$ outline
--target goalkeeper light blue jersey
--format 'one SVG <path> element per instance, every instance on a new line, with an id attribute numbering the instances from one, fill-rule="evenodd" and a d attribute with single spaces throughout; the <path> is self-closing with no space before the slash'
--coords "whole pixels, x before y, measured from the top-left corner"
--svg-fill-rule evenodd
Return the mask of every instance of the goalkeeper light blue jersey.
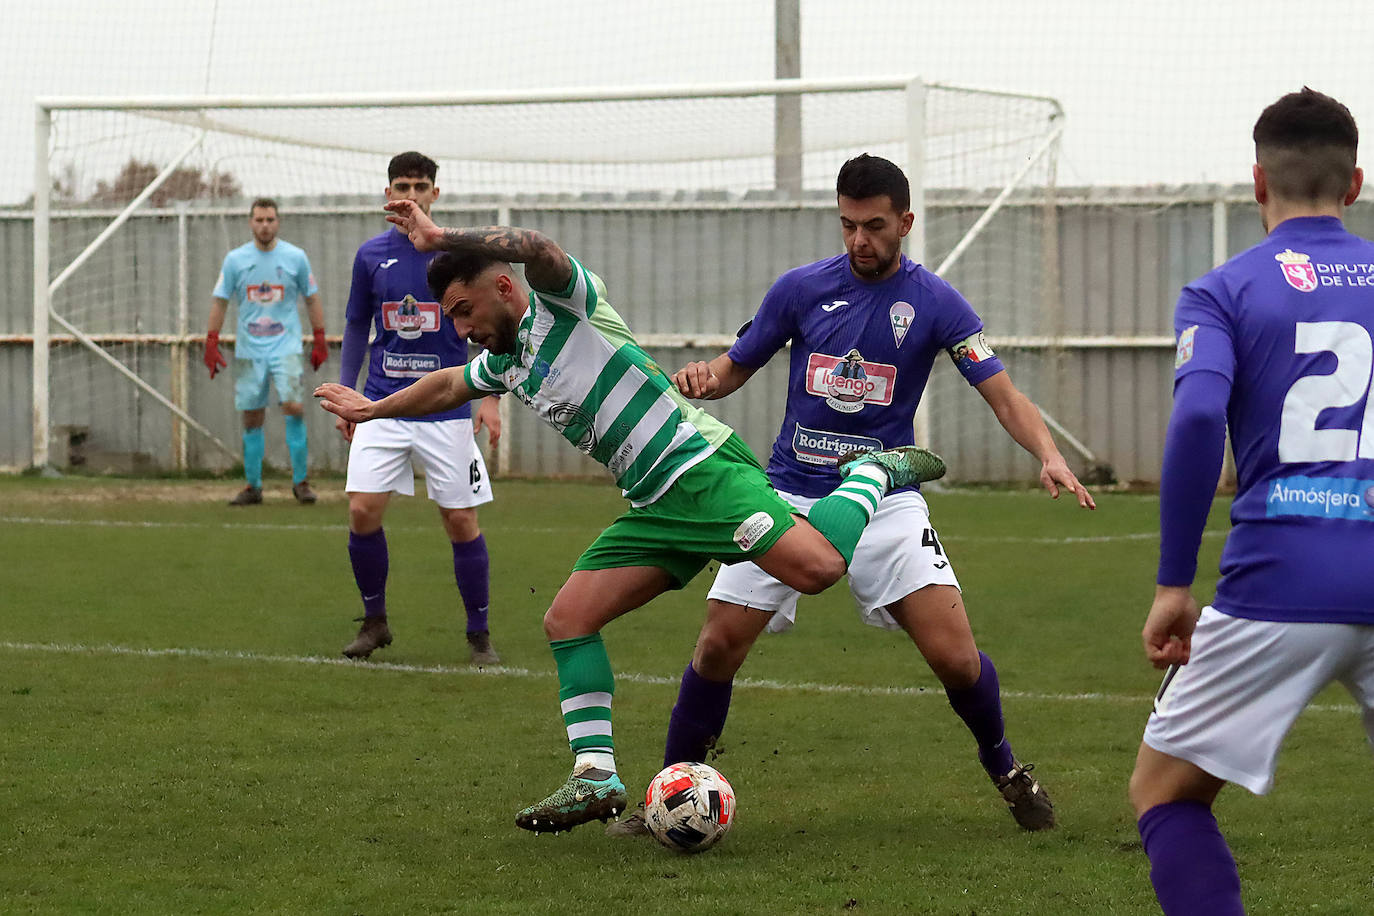
<path id="1" fill-rule="evenodd" d="M 1236 460 L 1238 483 L 1214 606 L 1230 615 L 1268 620 L 1374 624 L 1374 398 L 1369 394 L 1374 356 L 1374 244 L 1347 232 L 1335 217 L 1305 217 L 1283 221 L 1260 243 L 1183 289 L 1176 311 L 1176 379 L 1195 372 L 1215 372 L 1232 383 L 1227 418 Z"/>
<path id="2" fill-rule="evenodd" d="M 403 389 L 436 369 L 465 365 L 468 359 L 468 345 L 431 295 L 427 282 L 427 267 L 434 254 L 419 252 L 403 233 L 390 229 L 364 242 L 355 256 L 346 315 L 348 321 L 372 320 L 374 331 L 369 350 L 368 369 L 363 394 L 376 401 Z M 403 419 L 421 422 L 471 418 L 470 403 L 460 407 L 427 416 Z"/>
<path id="3" fill-rule="evenodd" d="M 212 296 L 233 302 L 237 308 L 237 323 L 235 357 L 239 359 L 261 359 L 302 352 L 302 333 L 297 301 L 303 296 L 316 294 L 318 290 L 306 253 L 300 248 L 277 238 L 271 250 L 263 251 L 251 241 L 227 253 Z"/>
<path id="4" fill-rule="evenodd" d="M 471 387 L 485 393 L 509 393 L 531 408 L 573 445 L 610 470 L 633 506 L 653 504 L 686 470 L 708 457 L 733 433 L 730 428 L 686 402 L 668 376 L 636 342 L 628 328 L 606 300 L 604 283 L 572 258 L 573 275 L 567 288 L 559 293 L 531 292 L 527 311 L 517 330 L 518 353 L 502 356 L 485 350 L 469 363 L 464 376 Z"/>
<path id="5" fill-rule="evenodd" d="M 846 253 L 787 271 L 771 286 L 753 320 L 747 324 L 727 355 L 738 365 L 760 368 L 788 341 L 792 342 L 785 416 L 767 466 L 768 476 L 778 490 L 808 497 L 826 496 L 840 483 L 836 457 L 854 448 L 888 448 L 912 444 L 914 416 L 938 353 L 945 350 L 971 386 L 1004 370 L 983 335 L 983 323 L 968 302 L 949 284 L 902 254 L 899 269 L 883 281 L 867 282 L 854 275 Z"/>

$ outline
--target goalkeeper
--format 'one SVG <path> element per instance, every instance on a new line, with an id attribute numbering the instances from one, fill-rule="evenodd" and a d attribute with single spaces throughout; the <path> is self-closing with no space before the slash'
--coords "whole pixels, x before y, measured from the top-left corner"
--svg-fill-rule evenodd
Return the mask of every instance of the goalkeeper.
<path id="1" fill-rule="evenodd" d="M 536 832 L 555 831 L 618 815 L 626 806 L 625 788 L 616 771 L 611 723 L 614 680 L 600 629 L 667 590 L 682 587 L 713 558 L 729 564 L 751 559 L 791 587 L 816 594 L 840 578 L 874 509 L 888 490 L 943 474 L 939 457 L 917 448 L 864 453 L 846 461 L 834 492 L 811 509 L 809 521 L 798 519 L 772 488 L 752 454 L 728 427 L 686 403 L 666 375 L 639 346 L 607 300 L 603 283 L 539 232 L 502 227 L 445 230 L 437 227 L 413 200 L 392 200 L 385 207 L 419 250 L 444 249 L 429 267 L 429 286 L 459 335 L 487 348 L 467 366 L 440 369 L 376 403 L 344 385 L 322 384 L 315 392 L 323 407 L 351 422 L 434 413 L 488 394 L 508 392 L 556 428 L 566 440 L 611 470 L 632 506 L 583 553 L 543 619 L 558 670 L 562 716 L 576 761 L 568 781 L 551 795 L 517 813 L 516 825 Z M 524 283 L 511 265 L 524 264 Z"/>
<path id="2" fill-rule="evenodd" d="M 805 512 L 838 481 L 837 459 L 846 449 L 911 444 L 914 415 L 935 360 L 943 350 L 990 407 L 1005 430 L 1041 463 L 1040 482 L 1057 499 L 1062 486 L 1086 509 L 1095 502 L 1066 465 L 1036 408 L 1013 384 L 983 336 L 982 321 L 956 289 L 900 253 L 901 241 L 913 225 L 908 179 L 888 160 L 863 154 L 844 164 L 837 178 L 838 209 L 845 253 L 786 272 L 773 286 L 731 350 L 711 361 L 688 364 L 673 377 L 682 393 L 693 398 L 719 399 L 738 389 L 788 341 L 792 343 L 786 414 L 768 465 L 768 478 L 798 512 Z M 997 671 L 975 642 L 958 583 L 919 491 L 908 487 L 882 501 L 855 552 L 849 571 L 850 587 L 865 623 L 906 632 L 944 687 L 950 704 L 975 738 L 979 760 L 1021 828 L 1038 831 L 1055 825 L 1051 799 L 1006 741 Z M 763 628 L 782 630 L 794 624 L 799 592 L 759 563 L 722 567 L 708 596 L 708 617 L 683 676 L 666 741 L 665 762 L 703 761 L 710 744 L 722 733 L 729 707 L 733 678 Z M 613 836 L 643 832 L 643 817 L 638 814 L 607 828 Z"/>
<path id="3" fill-rule="evenodd" d="M 271 384 L 275 386 L 282 411 L 293 479 L 292 493 L 300 504 L 313 504 L 317 499 L 308 482 L 308 444 L 302 396 L 302 339 L 297 300 L 304 297 L 314 335 L 310 361 L 316 371 L 327 358 L 323 310 L 307 255 L 301 248 L 277 238 L 279 225 L 276 201 L 260 197 L 250 206 L 250 225 L 254 240 L 227 253 L 214 291 L 203 358 L 212 379 L 228 363 L 219 350 L 219 336 L 231 298 L 237 305 L 237 329 L 235 347 L 235 406 L 242 414 L 243 459 L 246 485 L 230 502 L 231 507 L 262 504 L 262 469 L 265 447 L 263 427 Z"/>

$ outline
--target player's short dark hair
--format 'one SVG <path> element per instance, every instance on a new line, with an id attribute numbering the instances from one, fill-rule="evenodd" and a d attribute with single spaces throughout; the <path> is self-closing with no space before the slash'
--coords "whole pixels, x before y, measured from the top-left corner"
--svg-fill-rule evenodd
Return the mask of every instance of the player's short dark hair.
<path id="1" fill-rule="evenodd" d="M 428 178 L 432 183 L 436 181 L 438 166 L 436 162 L 427 156 L 416 151 L 408 151 L 396 155 L 390 161 L 388 168 L 388 182 L 394 181 L 397 177 Z"/>
<path id="2" fill-rule="evenodd" d="M 1301 91 L 1286 94 L 1261 112 L 1253 131 L 1257 161 L 1264 170 L 1270 190 L 1282 199 L 1298 202 L 1341 200 L 1349 188 L 1356 164 L 1358 130 L 1354 119 L 1347 107 L 1329 96 L 1305 87 Z"/>
<path id="3" fill-rule="evenodd" d="M 453 282 L 470 283 L 493 265 L 504 262 L 484 254 L 473 252 L 443 252 L 433 259 L 427 267 L 427 283 L 436 301 L 442 302 L 444 293 Z"/>
<path id="4" fill-rule="evenodd" d="M 250 218 L 253 211 L 257 209 L 272 209 L 274 213 L 278 212 L 278 205 L 274 198 L 266 197 L 259 197 L 252 201 L 250 208 Z"/>
<path id="5" fill-rule="evenodd" d="M 889 160 L 864 153 L 845 162 L 838 174 L 836 185 L 837 195 L 859 200 L 880 196 L 888 196 L 894 209 L 900 213 L 908 210 L 910 206 L 910 186 L 907 178 L 900 168 Z"/>

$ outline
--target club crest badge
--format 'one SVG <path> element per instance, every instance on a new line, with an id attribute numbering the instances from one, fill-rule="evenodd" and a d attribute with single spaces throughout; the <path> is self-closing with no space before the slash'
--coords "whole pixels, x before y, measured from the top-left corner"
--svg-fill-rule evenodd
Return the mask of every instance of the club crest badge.
<path id="1" fill-rule="evenodd" d="M 1318 284 L 1316 273 L 1308 255 L 1295 252 L 1290 249 L 1286 249 L 1274 257 L 1280 263 L 1284 277 L 1289 285 L 1301 292 L 1310 292 L 1316 289 Z"/>
<path id="2" fill-rule="evenodd" d="M 912 305 L 904 301 L 896 301 L 889 309 L 890 321 L 896 344 L 900 348 L 914 318 L 914 309 Z"/>

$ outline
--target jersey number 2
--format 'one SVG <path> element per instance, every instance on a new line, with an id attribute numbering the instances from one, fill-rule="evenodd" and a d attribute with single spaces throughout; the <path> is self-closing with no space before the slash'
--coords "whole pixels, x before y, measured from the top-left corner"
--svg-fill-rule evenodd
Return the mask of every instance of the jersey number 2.
<path id="1" fill-rule="evenodd" d="M 1283 401 L 1278 448 L 1280 462 L 1341 462 L 1374 457 L 1374 397 L 1371 393 L 1371 371 L 1374 366 L 1374 343 L 1368 330 L 1352 321 L 1297 322 L 1295 329 L 1295 354 L 1332 352 L 1337 358 L 1336 370 L 1329 374 L 1302 376 L 1291 386 Z M 1323 410 L 1350 406 L 1362 400 L 1367 400 L 1360 431 L 1344 428 L 1316 429 L 1317 417 Z"/>

